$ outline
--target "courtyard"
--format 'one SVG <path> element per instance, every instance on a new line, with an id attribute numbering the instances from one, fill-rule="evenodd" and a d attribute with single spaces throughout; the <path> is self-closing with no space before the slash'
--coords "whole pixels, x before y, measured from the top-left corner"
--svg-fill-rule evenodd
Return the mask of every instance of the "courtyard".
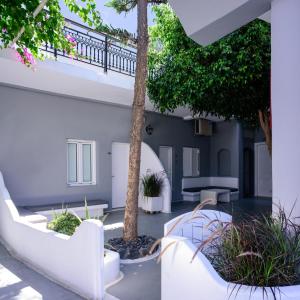
<path id="1" fill-rule="evenodd" d="M 299 199 L 300 161 L 299 150 L 300 39 L 296 32 L 300 25 L 300 2 L 296 0 L 188 0 L 186 4 L 181 0 L 15 0 L 2 0 L 0 7 L 0 300 L 26 299 L 159 300 L 200 300 L 222 300 L 233 297 L 237 300 L 300 300 L 300 248 Z"/>
<path id="2" fill-rule="evenodd" d="M 7 251 L 3 245 L 0 245 L 0 282 L 1 300 L 9 300 L 14 299 L 18 300 L 37 299 L 78 300 L 82 298 L 58 285 L 28 267 L 11 256 Z M 108 294 L 104 300 L 114 300 L 113 296 L 122 300 L 159 300 L 161 296 L 161 270 L 160 265 L 155 258 L 145 262 L 130 264 L 121 264 L 121 271 L 124 275 L 123 279 L 106 290 Z M 195 203 L 187 202 L 180 202 L 172 204 L 172 213 L 168 214 L 147 214 L 142 211 L 139 214 L 139 229 L 142 234 L 150 235 L 156 238 L 161 238 L 163 235 L 163 227 L 166 222 L 177 216 L 195 209 Z M 232 213 L 235 221 L 255 215 L 267 215 L 271 213 L 271 199 L 267 198 L 247 198 L 235 202 L 219 204 L 215 207 L 206 206 L 207 209 L 214 209 L 221 210 L 225 212 Z M 104 225 L 122 224 L 124 217 L 124 210 L 109 212 Z M 121 236 L 123 227 L 105 231 L 104 235 L 106 242 L 109 238 Z"/>

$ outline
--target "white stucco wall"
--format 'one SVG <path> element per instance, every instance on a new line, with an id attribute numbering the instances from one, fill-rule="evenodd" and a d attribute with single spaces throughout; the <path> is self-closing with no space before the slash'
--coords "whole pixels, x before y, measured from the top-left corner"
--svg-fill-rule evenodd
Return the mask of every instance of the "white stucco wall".
<path id="1" fill-rule="evenodd" d="M 150 146 L 145 143 L 142 143 L 141 165 L 140 174 L 144 176 L 147 172 L 149 170 L 154 173 L 163 173 L 166 171 L 165 170 L 160 160 L 156 154 L 152 149 Z M 161 196 L 163 199 L 163 212 L 167 213 L 171 212 L 171 188 L 169 180 L 167 176 L 164 176 L 163 188 L 162 191 Z M 142 201 L 144 200 L 143 198 Z"/>
<path id="2" fill-rule="evenodd" d="M 270 289 L 266 288 L 268 295 L 267 297 L 262 288 L 256 288 L 248 286 L 243 286 L 237 287 L 233 284 L 223 280 L 212 266 L 206 257 L 199 251 L 193 260 L 192 259 L 197 250 L 202 233 L 199 227 L 192 228 L 192 224 L 203 227 L 203 241 L 208 238 L 205 225 L 217 217 L 221 220 L 229 222 L 232 217 L 223 213 L 203 210 L 197 213 L 191 221 L 192 213 L 187 213 L 176 218 L 165 224 L 165 234 L 169 231 L 178 220 L 182 217 L 182 219 L 171 233 L 162 239 L 162 250 L 166 249 L 162 256 L 161 271 L 161 300 L 183 300 L 181 299 L 196 300 L 202 299 L 217 300 L 231 299 L 240 300 L 250 299 L 253 300 L 271 300 L 275 299 Z M 300 285 L 294 286 L 282 287 L 275 291 L 276 299 L 287 300 L 298 300 L 300 292 Z M 202 214 L 206 215 L 207 217 L 198 218 Z M 197 240 L 198 244 L 194 243 L 193 237 Z"/>
<path id="3" fill-rule="evenodd" d="M 104 266 L 103 226 L 101 222 L 96 220 L 88 220 L 83 222 L 78 228 L 72 237 L 57 233 L 37 224 L 32 224 L 20 217 L 8 191 L 5 186 L 2 174 L 0 173 L 0 237 L 14 255 L 23 261 L 31 265 L 39 271 L 54 280 L 58 283 L 89 299 L 100 300 L 104 298 L 104 276 L 103 272 Z"/>
<path id="4" fill-rule="evenodd" d="M 113 172 L 112 183 L 113 190 L 112 199 L 112 203 L 119 203 L 116 207 L 120 207 L 125 206 L 126 197 L 128 180 L 129 158 L 129 143 L 113 143 L 112 159 L 113 161 L 112 174 Z M 141 151 L 141 155 L 140 176 L 141 178 L 149 172 L 154 173 L 164 173 L 165 171 L 163 166 L 161 162 L 156 154 L 148 144 L 142 142 Z M 163 212 L 167 213 L 171 212 L 171 188 L 169 180 L 167 176 L 164 176 L 164 180 L 163 185 L 161 196 L 163 200 Z M 139 198 L 139 207 L 142 207 L 142 201 L 144 201 L 143 197 L 140 191 Z M 118 151 L 114 151 L 114 144 L 118 149 Z"/>
<path id="5" fill-rule="evenodd" d="M 272 74 L 271 78 L 272 110 L 272 165 L 273 187 L 273 212 L 277 212 L 279 206 L 283 207 L 287 214 L 297 218 L 296 221 L 299 222 L 300 210 L 300 152 L 299 148 L 300 142 L 300 124 L 299 120 L 300 110 L 300 104 L 299 100 L 300 94 L 300 37 L 299 33 L 300 19 L 300 0 L 274 0 L 272 3 L 271 20 L 272 24 L 272 50 L 271 54 L 272 64 L 271 68 Z"/>

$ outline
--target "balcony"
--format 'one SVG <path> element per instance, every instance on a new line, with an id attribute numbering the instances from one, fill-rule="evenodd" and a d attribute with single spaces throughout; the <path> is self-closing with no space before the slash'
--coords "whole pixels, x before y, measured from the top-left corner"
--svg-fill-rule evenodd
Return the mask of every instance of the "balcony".
<path id="1" fill-rule="evenodd" d="M 100 33 L 90 28 L 68 19 L 66 19 L 67 24 L 64 28 L 64 34 L 72 37 L 76 43 L 76 54 L 72 57 L 63 50 L 55 49 L 52 45 L 46 44 L 41 48 L 44 52 L 52 54 L 55 58 L 59 57 L 65 57 L 88 64 L 99 67 L 104 69 L 104 72 L 112 71 L 135 77 L 136 65 L 136 49 L 132 46 L 126 46 L 116 39 L 103 33 Z"/>

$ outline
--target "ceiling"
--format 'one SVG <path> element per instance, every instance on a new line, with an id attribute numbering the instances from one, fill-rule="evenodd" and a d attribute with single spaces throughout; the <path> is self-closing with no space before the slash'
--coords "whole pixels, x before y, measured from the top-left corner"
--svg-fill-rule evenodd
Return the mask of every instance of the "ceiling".
<path id="1" fill-rule="evenodd" d="M 188 36 L 189 36 L 198 43 L 205 46 L 214 42 L 255 19 L 263 15 L 269 11 L 271 7 L 271 0 L 184 0 L 168 0 L 171 6 L 179 18 Z M 268 14 L 264 18 L 270 19 Z"/>

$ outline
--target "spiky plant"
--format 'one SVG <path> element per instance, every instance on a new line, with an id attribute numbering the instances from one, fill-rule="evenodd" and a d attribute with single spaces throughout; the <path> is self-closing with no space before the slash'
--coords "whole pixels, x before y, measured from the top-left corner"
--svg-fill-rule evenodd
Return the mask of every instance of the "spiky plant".
<path id="1" fill-rule="evenodd" d="M 163 177 L 161 173 L 153 173 L 151 174 L 147 174 L 142 177 L 142 185 L 143 189 L 144 197 L 159 197 L 161 193 L 163 185 Z"/>
<path id="2" fill-rule="evenodd" d="M 274 216 L 248 217 L 248 219 L 236 224 L 221 221 L 217 219 L 213 220 L 207 220 L 207 229 L 213 224 L 211 232 L 208 238 L 200 242 L 193 256 L 192 261 L 200 250 L 205 255 L 222 278 L 226 281 L 235 284 L 229 297 L 234 299 L 237 296 L 242 285 L 247 285 L 251 287 L 250 298 L 251 300 L 251 295 L 258 287 L 262 287 L 262 299 L 272 299 L 277 300 L 279 295 L 281 295 L 281 287 L 300 284 L 300 226 L 293 220 L 280 208 L 278 215 Z M 181 226 L 199 217 L 196 215 L 197 211 L 205 207 L 205 205 L 210 204 L 209 199 L 197 206 L 189 219 L 182 222 L 184 216 L 178 219 L 165 236 L 171 235 L 177 226 Z M 159 260 L 170 247 L 178 242 L 173 241 L 162 249 Z M 161 241 L 161 239 L 154 244 L 155 248 Z"/>
<path id="3" fill-rule="evenodd" d="M 237 225 L 231 224 L 220 233 L 216 239 L 212 239 L 209 245 L 204 252 L 220 276 L 227 281 L 235 283 L 237 292 L 241 284 L 256 287 L 263 287 L 265 292 L 267 287 L 271 287 L 272 293 L 275 299 L 275 290 L 282 286 L 293 285 L 299 283 L 300 244 L 300 226 L 290 220 L 283 210 L 280 210 L 279 215 L 275 217 L 271 216 L 264 216 L 244 221 Z M 199 248 L 203 248 L 203 241 Z"/>

